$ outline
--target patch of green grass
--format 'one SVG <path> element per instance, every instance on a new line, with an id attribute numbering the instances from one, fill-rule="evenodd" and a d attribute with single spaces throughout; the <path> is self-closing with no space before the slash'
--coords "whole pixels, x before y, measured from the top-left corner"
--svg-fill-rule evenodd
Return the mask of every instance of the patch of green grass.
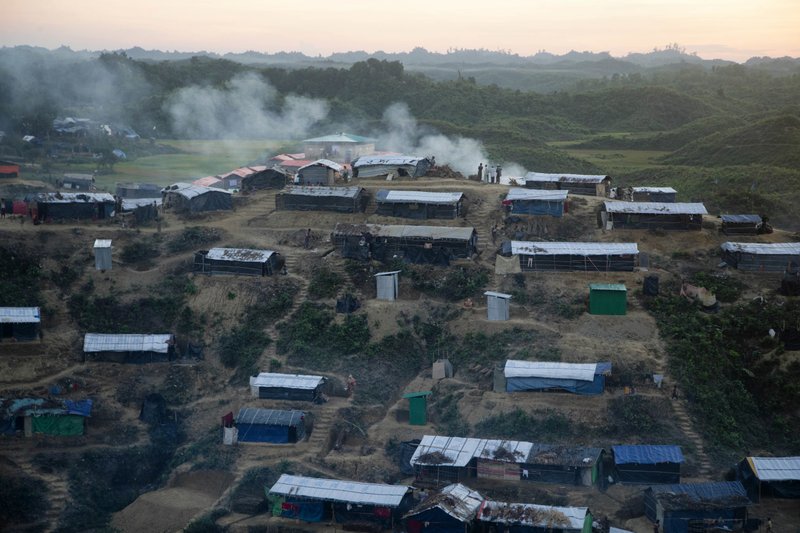
<path id="1" fill-rule="evenodd" d="M 480 435 L 484 438 L 491 438 L 521 440 L 537 442 L 551 442 L 555 443 L 567 439 L 575 434 L 577 429 L 569 419 L 560 413 L 553 410 L 536 410 L 528 413 L 518 408 L 506 413 L 501 413 L 483 420 L 475 426 L 475 434 Z"/>

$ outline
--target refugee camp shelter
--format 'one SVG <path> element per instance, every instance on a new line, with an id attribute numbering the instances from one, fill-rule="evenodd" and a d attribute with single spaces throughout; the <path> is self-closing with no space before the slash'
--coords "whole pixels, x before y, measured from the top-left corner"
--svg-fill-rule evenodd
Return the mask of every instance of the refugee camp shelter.
<path id="1" fill-rule="evenodd" d="M 437 380 L 448 378 L 452 378 L 454 374 L 453 366 L 449 359 L 443 358 L 445 359 L 439 359 L 434 362 L 432 368 L 432 379 Z"/>
<path id="2" fill-rule="evenodd" d="M 751 214 L 724 214 L 720 216 L 722 222 L 721 231 L 728 235 L 735 235 L 744 234 L 755 235 L 759 233 L 763 223 L 762 216 Z"/>
<path id="3" fill-rule="evenodd" d="M 249 381 L 252 396 L 263 399 L 275 399 L 313 402 L 319 398 L 323 391 L 323 387 L 326 381 L 324 376 L 262 372 L 255 376 L 251 376 Z"/>
<path id="4" fill-rule="evenodd" d="M 4 160 L 0 160 L 0 178 L 13 178 L 18 177 L 20 169 L 19 164 L 12 162 Z"/>
<path id="5" fill-rule="evenodd" d="M 231 210 L 233 206 L 232 193 L 223 189 L 199 186 L 186 183 L 176 183 L 162 190 L 165 208 L 171 208 L 178 212 L 194 213 L 207 211 L 226 210 Z"/>
<path id="6" fill-rule="evenodd" d="M 562 217 L 565 211 L 565 207 L 568 191 L 566 190 L 549 190 L 522 188 L 511 188 L 503 201 L 503 205 L 510 209 L 510 214 L 515 215 L 547 216 L 558 217 Z"/>
<path id="7" fill-rule="evenodd" d="M 175 340 L 173 334 L 114 334 L 86 333 L 84 340 L 84 356 L 86 360 L 91 360 L 124 363 L 143 363 L 166 362 L 175 358 Z"/>
<path id="8" fill-rule="evenodd" d="M 18 398 L 5 400 L 0 399 L 0 433 L 5 434 L 14 434 L 21 430 L 27 438 L 37 434 L 56 436 L 79 436 L 85 433 L 86 421 L 91 415 L 93 403 L 92 399 L 76 400 L 70 400 L 35 398 Z"/>
<path id="9" fill-rule="evenodd" d="M 220 181 L 220 187 L 229 190 L 239 190 L 244 188 L 244 180 L 268 170 L 266 166 L 245 166 L 233 170 L 229 172 L 217 175 L 217 177 Z"/>
<path id="10" fill-rule="evenodd" d="M 191 184 L 196 186 L 203 187 L 214 187 L 222 189 L 225 189 L 221 180 L 216 176 L 208 176 L 206 177 L 200 178 L 192 181 Z"/>
<path id="11" fill-rule="evenodd" d="M 60 188 L 76 191 L 90 191 L 94 190 L 95 179 L 93 175 L 91 174 L 65 173 L 60 181 Z"/>
<path id="12" fill-rule="evenodd" d="M 31 341 L 39 338 L 41 319 L 40 307 L 0 307 L 0 343 L 9 338 L 14 341 Z"/>
<path id="13" fill-rule="evenodd" d="M 738 464 L 736 470 L 737 478 L 744 486 L 751 501 L 759 502 L 762 496 L 769 496 L 781 498 L 800 498 L 800 456 L 792 457 L 747 457 Z"/>
<path id="14" fill-rule="evenodd" d="M 310 522 L 334 521 L 341 524 L 374 524 L 384 529 L 393 529 L 403 515 L 413 504 L 412 488 L 404 485 L 392 485 L 316 478 L 283 474 L 269 490 L 273 516 L 280 516 Z"/>
<path id="15" fill-rule="evenodd" d="M 433 161 L 429 158 L 404 155 L 368 155 L 359 157 L 352 162 L 353 174 L 355 178 L 370 178 L 388 176 L 419 177 L 424 176 L 433 165 Z"/>
<path id="16" fill-rule="evenodd" d="M 116 196 L 126 199 L 159 199 L 159 203 L 162 196 L 161 192 L 163 187 L 155 184 L 145 183 L 117 183 L 115 192 Z"/>
<path id="17" fill-rule="evenodd" d="M 162 197 L 156 198 L 122 198 L 121 203 L 122 212 L 127 216 L 133 216 L 136 222 L 141 224 L 148 221 L 157 219 L 159 214 L 159 209 L 162 204 Z"/>
<path id="18" fill-rule="evenodd" d="M 381 215 L 417 219 L 453 219 L 459 217 L 462 211 L 463 193 L 459 192 L 436 192 L 380 189 L 376 194 L 375 200 L 377 205 L 376 214 Z"/>
<path id="19" fill-rule="evenodd" d="M 284 187 L 289 180 L 288 173 L 280 168 L 269 168 L 265 166 L 254 166 L 249 168 L 256 171 L 241 178 L 240 190 L 249 192 L 252 191 L 266 189 L 279 189 Z M 304 165 L 309 162 L 306 161 L 299 167 Z"/>
<path id="20" fill-rule="evenodd" d="M 595 395 L 604 393 L 605 377 L 603 371 L 597 363 L 575 364 L 577 363 L 523 361 L 508 359 L 504 367 L 504 374 L 506 385 L 506 392 L 533 391 L 564 391 L 584 395 Z"/>
<path id="21" fill-rule="evenodd" d="M 612 452 L 615 468 L 615 479 L 619 482 L 625 484 L 680 484 L 681 465 L 684 461 L 680 446 L 674 445 L 617 445 L 612 447 Z"/>
<path id="22" fill-rule="evenodd" d="M 409 425 L 427 425 L 427 397 L 431 395 L 433 391 L 421 391 L 419 392 L 411 392 L 403 395 L 403 398 L 409 400 Z"/>
<path id="23" fill-rule="evenodd" d="M 578 486 L 593 486 L 603 477 L 602 466 L 603 449 L 590 447 L 572 447 L 535 443 L 531 443 L 530 450 L 520 466 L 522 480 L 549 483 L 566 484 Z"/>
<path id="24" fill-rule="evenodd" d="M 339 133 L 303 140 L 305 159 L 324 158 L 331 159 L 335 161 L 348 162 L 365 155 L 369 155 L 375 152 L 375 140 L 370 138 L 357 135 L 341 132 Z"/>
<path id="25" fill-rule="evenodd" d="M 586 507 L 567 507 L 547 506 L 528 503 L 509 503 L 497 501 L 487 500 L 480 506 L 477 515 L 478 522 L 487 526 L 495 526 L 497 531 L 511 531 L 519 533 L 592 533 L 592 516 Z"/>
<path id="26" fill-rule="evenodd" d="M 58 193 L 40 193 L 35 195 L 30 205 L 33 218 L 46 222 L 63 219 L 89 219 L 93 220 L 106 219 L 113 216 L 116 202 L 113 196 L 107 193 Z"/>
<path id="27" fill-rule="evenodd" d="M 399 290 L 399 273 L 402 271 L 391 271 L 374 274 L 376 281 L 377 299 L 381 300 L 392 301 L 396 300 L 398 298 Z"/>
<path id="28" fill-rule="evenodd" d="M 683 230 L 700 230 L 702 226 L 703 216 L 707 214 L 707 210 L 702 203 L 631 202 L 615 201 L 605 201 L 598 215 L 601 227 L 606 229 L 621 228 L 644 229 Z"/>
<path id="29" fill-rule="evenodd" d="M 596 315 L 625 315 L 627 308 L 627 290 L 624 284 L 612 283 L 593 283 L 589 285 L 589 313 Z"/>
<path id="30" fill-rule="evenodd" d="M 278 444 L 295 443 L 305 438 L 305 412 L 295 410 L 279 410 L 244 407 L 239 410 L 236 419 L 236 425 L 239 442 L 273 443 Z"/>
<path id="31" fill-rule="evenodd" d="M 652 521 L 659 520 L 665 533 L 686 533 L 705 530 L 703 526 L 706 521 L 720 521 L 720 526 L 732 531 L 746 520 L 749 502 L 744 488 L 739 481 L 731 482 L 715 482 L 650 486 L 645 491 L 645 515 Z"/>
<path id="32" fill-rule="evenodd" d="M 344 167 L 336 162 L 326 159 L 318 159 L 299 168 L 296 177 L 296 182 L 301 185 L 315 185 L 330 186 L 334 185 L 337 177 L 341 175 Z"/>
<path id="33" fill-rule="evenodd" d="M 752 243 L 726 242 L 721 245 L 723 260 L 730 266 L 739 270 L 763 272 L 773 272 L 796 271 L 800 264 L 800 242 L 780 243 Z"/>
<path id="34" fill-rule="evenodd" d="M 446 265 L 452 260 L 458 258 L 468 258 L 477 252 L 477 233 L 473 227 L 423 226 L 364 224 L 353 224 L 338 223 L 333 230 L 333 243 L 340 248 L 343 257 L 353 259 L 387 261 L 397 257 L 411 263 L 424 263 Z"/>
<path id="35" fill-rule="evenodd" d="M 595 271 L 599 272 L 622 271 L 633 271 L 637 264 L 639 253 L 637 243 L 577 242 L 549 242 L 505 241 L 501 248 L 501 255 L 508 257 L 518 257 L 521 272 L 540 271 Z"/>
<path id="36" fill-rule="evenodd" d="M 605 197 L 609 194 L 611 186 L 611 177 L 603 175 L 589 175 L 548 173 L 530 172 L 523 178 L 526 188 L 537 189 L 544 189 L 569 190 L 573 194 Z"/>
<path id="37" fill-rule="evenodd" d="M 289 186 L 275 196 L 276 209 L 283 210 L 304 210 L 331 211 L 349 213 L 363 212 L 369 199 L 365 189 L 358 187 L 297 186 Z"/>
<path id="38" fill-rule="evenodd" d="M 504 321 L 509 320 L 510 299 L 512 298 L 512 295 L 493 291 L 487 291 L 483 294 L 487 297 L 487 319 L 491 321 Z"/>
<path id="39" fill-rule="evenodd" d="M 263 250 L 232 248 L 212 248 L 211 250 L 195 252 L 194 261 L 194 271 L 212 275 L 232 275 L 265 276 L 276 274 L 284 266 L 284 258 L 277 252 L 269 250 Z"/>
<path id="40" fill-rule="evenodd" d="M 454 483 L 444 487 L 440 493 L 433 494 L 409 511 L 404 517 L 407 522 L 407 531 L 418 533 L 465 533 L 474 524 L 477 512 L 484 500 L 480 493 L 458 483 Z"/>
<path id="41" fill-rule="evenodd" d="M 96 270 L 102 271 L 111 270 L 112 268 L 112 239 L 96 239 L 93 246 L 95 258 L 95 264 Z"/>
<path id="42" fill-rule="evenodd" d="M 634 202 L 650 202 L 673 203 L 676 201 L 676 197 L 677 191 L 671 187 L 632 187 L 632 198 Z"/>

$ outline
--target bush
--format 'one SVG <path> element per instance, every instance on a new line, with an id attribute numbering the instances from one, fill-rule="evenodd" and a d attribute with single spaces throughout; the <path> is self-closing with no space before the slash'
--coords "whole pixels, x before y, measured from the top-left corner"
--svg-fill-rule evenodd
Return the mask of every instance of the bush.
<path id="1" fill-rule="evenodd" d="M 704 287 L 714 293 L 717 299 L 721 302 L 733 302 L 739 299 L 744 288 L 744 284 L 740 281 L 727 275 L 719 275 L 709 272 L 698 272 L 689 280 L 692 284 Z"/>
<path id="2" fill-rule="evenodd" d="M 485 268 L 477 266 L 461 266 L 457 268 L 443 268 L 415 266 L 408 265 L 404 270 L 410 275 L 415 289 L 432 295 L 452 301 L 456 301 L 475 296 L 488 282 L 488 272 Z"/>
<path id="3" fill-rule="evenodd" d="M 198 250 L 221 239 L 221 230 L 212 227 L 193 226 L 184 229 L 180 234 L 176 236 L 167 243 L 167 248 L 169 252 L 176 253 L 188 250 Z"/>
<path id="4" fill-rule="evenodd" d="M 160 255 L 160 251 L 156 243 L 142 240 L 138 240 L 129 243 L 123 246 L 121 254 L 121 258 L 125 263 L 132 264 L 147 264 Z"/>
<path id="5" fill-rule="evenodd" d="M 612 399 L 609 403 L 609 417 L 612 426 L 617 434 L 626 435 L 651 435 L 655 436 L 663 433 L 663 427 L 659 420 L 663 418 L 662 413 L 669 407 L 662 404 L 666 401 L 659 402 L 653 399 L 635 395 L 628 397 L 620 397 Z"/>
<path id="6" fill-rule="evenodd" d="M 310 298 L 314 299 L 331 298 L 335 297 L 339 289 L 343 286 L 344 278 L 338 273 L 325 266 L 321 266 L 314 269 L 308 288 L 308 293 Z"/>
<path id="7" fill-rule="evenodd" d="M 0 525 L 9 526 L 13 524 L 21 524 L 34 521 L 42 517 L 49 506 L 46 496 L 48 490 L 45 481 L 25 475 L 15 476 L 2 475 L 0 479 Z"/>
<path id="8" fill-rule="evenodd" d="M 41 273 L 40 265 L 36 254 L 29 252 L 26 248 L 18 246 L 0 247 L 0 289 L 0 306 L 35 306 L 41 304 L 39 296 L 40 289 L 39 284 Z"/>
<path id="9" fill-rule="evenodd" d="M 475 426 L 475 433 L 487 438 L 521 440 L 537 442 L 565 440 L 576 433 L 571 421 L 563 415 L 553 410 L 537 410 L 529 414 L 518 408 L 506 413 L 502 413 L 483 420 Z"/>

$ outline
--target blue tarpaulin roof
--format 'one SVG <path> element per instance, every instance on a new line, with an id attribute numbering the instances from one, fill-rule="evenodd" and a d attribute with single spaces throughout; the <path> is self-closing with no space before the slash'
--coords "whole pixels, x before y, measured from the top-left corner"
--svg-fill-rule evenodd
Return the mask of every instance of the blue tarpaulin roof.
<path id="1" fill-rule="evenodd" d="M 660 500 L 665 508 L 676 509 L 687 508 L 691 505 L 696 506 L 700 504 L 710 504 L 722 502 L 728 503 L 730 507 L 743 506 L 749 503 L 744 486 L 738 481 L 732 482 L 714 482 L 651 486 L 648 490 L 652 491 L 655 497 Z M 665 506 L 664 498 L 669 502 Z M 675 497 L 679 495 L 684 497 Z"/>
<path id="2" fill-rule="evenodd" d="M 669 463 L 682 463 L 684 460 L 680 447 L 675 445 L 620 445 L 612 447 L 616 464 L 646 464 Z"/>
<path id="3" fill-rule="evenodd" d="M 78 415 L 86 417 L 90 416 L 92 411 L 93 401 L 89 399 L 75 401 L 71 400 L 64 400 L 64 407 L 68 414 Z"/>

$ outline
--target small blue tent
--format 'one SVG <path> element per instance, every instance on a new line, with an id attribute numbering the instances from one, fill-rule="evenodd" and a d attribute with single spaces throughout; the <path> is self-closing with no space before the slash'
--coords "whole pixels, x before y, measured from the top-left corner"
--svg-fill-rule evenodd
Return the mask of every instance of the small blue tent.
<path id="1" fill-rule="evenodd" d="M 252 408 L 241 408 L 236 419 L 238 434 L 238 440 L 242 442 L 293 443 L 305 437 L 305 412 L 293 410 L 289 411 Z"/>
<path id="2" fill-rule="evenodd" d="M 620 483 L 641 484 L 674 484 L 680 482 L 680 466 L 684 461 L 680 446 L 675 445 L 619 445 L 611 447 L 613 454 L 616 470 L 616 478 Z"/>

